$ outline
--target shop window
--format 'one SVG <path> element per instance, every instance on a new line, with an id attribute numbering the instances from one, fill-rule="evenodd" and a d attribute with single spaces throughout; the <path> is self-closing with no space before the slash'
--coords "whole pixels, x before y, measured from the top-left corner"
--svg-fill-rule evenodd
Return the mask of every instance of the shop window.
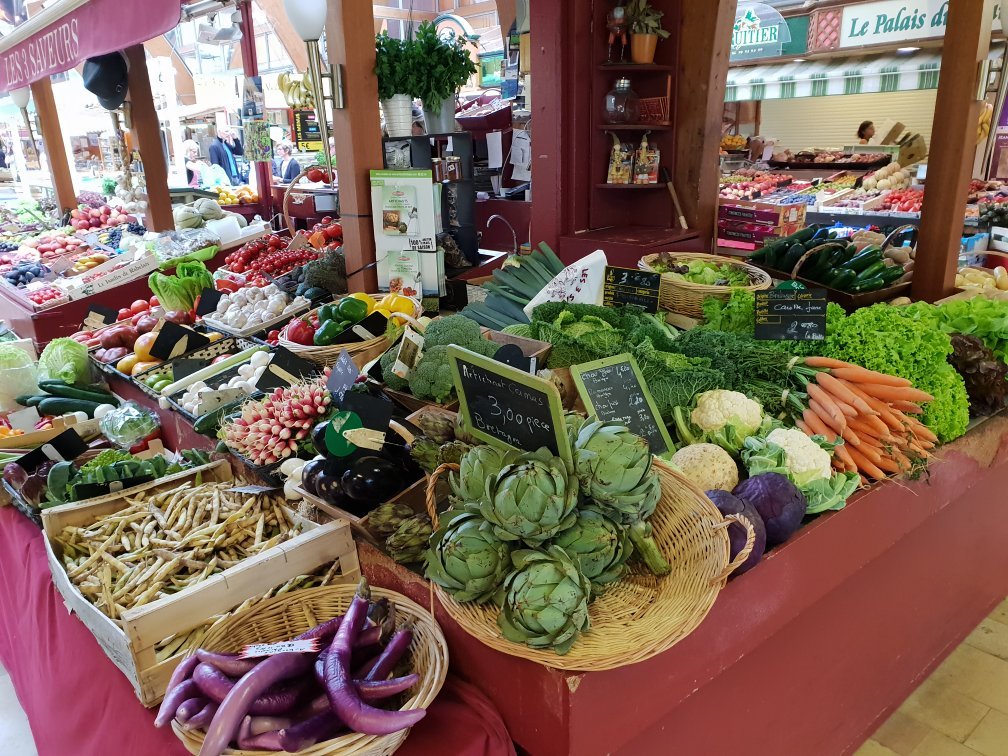
<path id="1" fill-rule="evenodd" d="M 901 77 L 900 70 L 897 66 L 883 66 L 880 72 L 880 92 L 894 92 L 900 90 L 900 81 Z"/>
<path id="2" fill-rule="evenodd" d="M 859 70 L 853 69 L 844 72 L 844 95 L 861 94 L 863 85 L 863 76 Z"/>

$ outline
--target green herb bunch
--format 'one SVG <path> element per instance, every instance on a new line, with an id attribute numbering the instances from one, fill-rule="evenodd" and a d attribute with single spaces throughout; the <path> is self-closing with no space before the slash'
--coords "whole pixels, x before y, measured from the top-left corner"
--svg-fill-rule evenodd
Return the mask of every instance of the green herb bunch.
<path id="1" fill-rule="evenodd" d="M 669 32 L 662 28 L 661 21 L 664 13 L 654 8 L 648 0 L 630 0 L 626 5 L 626 13 L 630 23 L 632 34 L 657 34 L 660 38 L 665 39 L 669 37 Z"/>
<path id="2" fill-rule="evenodd" d="M 407 67 L 415 71 L 410 76 L 413 88 L 409 93 L 419 98 L 428 106 L 436 106 L 456 92 L 477 70 L 462 39 L 452 33 L 448 39 L 442 38 L 434 25 L 426 20 L 417 27 L 414 39 L 406 43 Z"/>
<path id="3" fill-rule="evenodd" d="M 383 100 L 388 99 L 397 94 L 407 94 L 413 96 L 415 72 L 411 70 L 412 66 L 408 61 L 408 47 L 412 43 L 391 37 L 385 31 L 376 36 L 376 62 L 375 71 L 378 82 L 379 98 Z"/>

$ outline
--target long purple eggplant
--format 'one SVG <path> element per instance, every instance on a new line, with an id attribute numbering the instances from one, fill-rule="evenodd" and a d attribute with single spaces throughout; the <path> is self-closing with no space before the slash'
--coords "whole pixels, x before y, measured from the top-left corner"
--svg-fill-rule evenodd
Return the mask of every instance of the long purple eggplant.
<path id="1" fill-rule="evenodd" d="M 354 682 L 356 689 L 362 700 L 367 701 L 380 700 L 398 694 L 411 688 L 420 680 L 420 675 L 415 673 L 406 676 L 378 681 L 362 681 L 358 680 Z"/>
<path id="2" fill-rule="evenodd" d="M 243 739 L 238 739 L 238 745 L 241 750 L 253 750 L 280 751 L 284 750 L 280 743 L 280 732 L 275 730 L 269 732 Z"/>
<path id="3" fill-rule="evenodd" d="M 181 695 L 173 693 L 182 683 L 190 678 L 199 661 L 193 654 L 184 659 L 177 665 L 170 678 L 166 689 L 166 693 L 155 720 L 155 727 L 161 727 L 171 721 L 179 705 L 192 695 Z"/>
<path id="4" fill-rule="evenodd" d="M 359 592 L 355 596 L 335 636 L 325 661 L 325 686 L 333 711 L 353 730 L 360 733 L 374 735 L 390 734 L 412 726 L 425 716 L 426 711 L 422 709 L 407 711 L 390 711 L 374 708 L 363 702 L 354 685 L 351 677 L 350 666 L 353 644 L 364 622 L 368 599 Z"/>
<path id="5" fill-rule="evenodd" d="M 242 719 L 248 712 L 250 704 L 276 682 L 302 675 L 311 670 L 314 657 L 308 654 L 290 653 L 281 653 L 265 659 L 238 681 L 222 702 L 208 730 L 198 756 L 220 756 L 236 734 Z M 295 640 L 321 638 L 332 629 L 342 626 L 341 618 L 334 618 L 298 636 Z M 362 580 L 357 592 L 368 590 L 366 581 Z"/>
<path id="6" fill-rule="evenodd" d="M 289 684 L 278 684 L 273 686 L 258 697 L 249 705 L 248 713 L 252 715 L 266 715 L 283 714 L 294 708 L 306 687 L 303 682 L 295 681 Z M 207 663 L 200 663 L 193 672 L 193 680 L 201 692 L 212 701 L 221 704 L 237 683 L 218 669 Z"/>
<path id="7" fill-rule="evenodd" d="M 174 715 L 175 720 L 180 724 L 184 724 L 193 716 L 205 707 L 208 702 L 204 697 L 195 697 L 186 700 L 180 704 Z"/>
<path id="8" fill-rule="evenodd" d="M 213 702 L 209 702 L 196 714 L 189 718 L 187 722 L 183 724 L 183 728 L 187 730 L 204 729 L 208 727 L 216 714 L 219 706 Z"/>
<path id="9" fill-rule="evenodd" d="M 250 719 L 250 735 L 253 736 L 259 735 L 264 733 L 289 727 L 293 724 L 294 720 L 289 717 L 267 716 L 252 716 Z"/>
<path id="10" fill-rule="evenodd" d="M 363 678 L 368 681 L 383 680 L 392 672 L 411 644 L 413 635 L 411 623 L 406 623 L 397 631 L 374 664 Z"/>
<path id="11" fill-rule="evenodd" d="M 258 664 L 257 660 L 240 658 L 235 654 L 226 654 L 209 651 L 205 649 L 197 649 L 195 654 L 199 661 L 213 666 L 228 676 L 237 678 L 243 676 Z"/>
<path id="12" fill-rule="evenodd" d="M 199 690 L 192 679 L 185 679 L 167 691 L 155 720 L 155 727 L 162 727 L 173 719 L 180 704 L 186 700 L 200 695 Z"/>
<path id="13" fill-rule="evenodd" d="M 316 743 L 333 738 L 344 726 L 338 716 L 331 711 L 325 711 L 287 728 L 281 729 L 279 733 L 279 744 L 283 750 L 292 753 L 299 752 L 310 747 Z"/>

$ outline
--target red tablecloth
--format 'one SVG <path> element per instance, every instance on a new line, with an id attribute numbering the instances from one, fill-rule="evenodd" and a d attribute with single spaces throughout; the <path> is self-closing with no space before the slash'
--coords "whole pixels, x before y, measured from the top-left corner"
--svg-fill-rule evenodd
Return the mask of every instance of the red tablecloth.
<path id="1" fill-rule="evenodd" d="M 41 532 L 12 506 L 0 507 L 0 660 L 9 673 L 19 699 L 27 715 L 40 756 L 107 756 L 112 753 L 134 756 L 184 756 L 188 753 L 168 727 L 160 730 L 153 727 L 154 711 L 142 707 L 127 680 L 105 655 L 86 627 L 67 611 L 51 580 Z M 515 752 L 504 725 L 493 704 L 475 688 L 450 676 L 437 700 L 398 752 L 402 756 L 451 755 L 456 756 L 513 756 Z"/>

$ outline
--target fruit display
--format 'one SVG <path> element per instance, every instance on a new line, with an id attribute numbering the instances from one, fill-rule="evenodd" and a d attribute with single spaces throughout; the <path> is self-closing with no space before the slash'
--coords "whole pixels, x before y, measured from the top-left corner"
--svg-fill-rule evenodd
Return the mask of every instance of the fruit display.
<path id="1" fill-rule="evenodd" d="M 805 150 L 795 153 L 790 150 L 782 150 L 774 153 L 772 157 L 773 162 L 790 163 L 792 168 L 799 164 L 807 164 L 811 166 L 838 164 L 857 164 L 872 165 L 889 159 L 888 155 L 869 153 L 848 153 L 838 150 Z"/>
<path id="2" fill-rule="evenodd" d="M 293 109 L 315 109 L 315 98 L 306 75 L 293 76 L 287 72 L 281 72 L 278 78 L 278 85 L 288 106 Z"/>
<path id="3" fill-rule="evenodd" d="M 17 264 L 10 270 L 4 274 L 4 278 L 9 285 L 20 288 L 23 288 L 34 281 L 38 280 L 42 280 L 52 276 L 52 270 L 48 267 L 39 263 L 25 262 Z"/>
<path id="4" fill-rule="evenodd" d="M 999 299 L 1006 299 L 1008 296 L 1002 296 L 1000 292 L 1008 292 L 1008 272 L 1005 267 L 1000 265 L 992 269 L 973 267 L 964 267 L 959 269 L 956 275 L 955 284 L 957 288 L 986 290 L 985 293 Z"/>
<path id="5" fill-rule="evenodd" d="M 291 315 L 310 307 L 311 303 L 307 297 L 299 296 L 289 299 L 274 283 L 261 287 L 248 287 L 221 297 L 214 312 L 204 317 L 204 322 L 213 327 L 232 333 L 254 332 L 259 327 L 265 327 L 281 320 L 284 316 Z"/>
<path id="6" fill-rule="evenodd" d="M 266 286 L 271 279 L 285 274 L 309 262 L 316 260 L 320 256 L 318 250 L 311 246 L 303 246 L 298 249 L 288 249 L 292 242 L 289 238 L 273 235 L 248 242 L 238 249 L 230 253 L 225 259 L 226 268 L 235 273 L 244 275 L 245 285 L 252 287 Z"/>
<path id="7" fill-rule="evenodd" d="M 23 242 L 23 246 L 38 251 L 43 262 L 47 262 L 53 259 L 87 249 L 87 244 L 82 238 L 59 231 L 44 233 Z"/>
<path id="8" fill-rule="evenodd" d="M 911 185 L 911 175 L 909 171 L 903 170 L 898 162 L 893 162 L 881 168 L 868 174 L 862 181 L 862 187 L 868 190 L 876 189 L 881 190 L 895 190 L 907 188 Z"/>
<path id="9" fill-rule="evenodd" d="M 331 183 L 332 179 L 328 171 L 315 167 L 308 170 L 305 175 L 304 180 L 310 183 L 323 183 L 327 184 Z"/>
<path id="10" fill-rule="evenodd" d="M 858 189 L 853 192 L 831 202 L 828 206 L 832 209 L 841 208 L 861 208 L 866 203 L 876 199 L 887 193 L 887 191 L 876 189 L 868 190 L 862 189 Z"/>
<path id="11" fill-rule="evenodd" d="M 388 318 L 392 317 L 393 312 L 400 312 L 412 316 L 415 306 L 412 300 L 399 304 L 403 297 L 392 294 L 388 295 L 376 305 L 375 299 L 366 294 L 352 294 L 336 302 L 323 305 L 307 316 L 294 319 L 280 330 L 279 337 L 302 346 L 328 346 L 336 343 L 339 336 L 375 311 L 381 312 Z M 398 306 L 398 310 L 390 309 Z"/>
<path id="12" fill-rule="evenodd" d="M 243 185 L 238 187 L 224 186 L 215 187 L 219 197 L 217 201 L 220 206 L 228 206 L 253 204 L 259 202 L 259 195 L 247 185 Z"/>
<path id="13" fill-rule="evenodd" d="M 198 199 L 190 204 L 177 205 L 173 209 L 173 218 L 177 230 L 201 228 L 205 226 L 207 221 L 224 219 L 225 212 L 217 201 L 206 197 Z"/>
<path id="14" fill-rule="evenodd" d="M 924 190 L 909 189 L 895 190 L 886 195 L 881 205 L 881 209 L 894 212 L 909 213 L 920 213 L 924 195 Z"/>
<path id="15" fill-rule="evenodd" d="M 89 252 L 74 259 L 73 265 L 67 272 L 68 275 L 74 275 L 84 273 L 110 260 L 111 256 L 107 253 L 103 252 Z"/>
<path id="16" fill-rule="evenodd" d="M 27 294 L 29 300 L 32 302 L 36 309 L 42 309 L 58 305 L 68 300 L 67 294 L 63 290 L 49 284 L 29 290 Z"/>
<path id="17" fill-rule="evenodd" d="M 104 203 L 101 207 L 82 207 L 71 210 L 70 219 L 71 227 L 79 231 L 88 231 L 94 229 L 110 228 L 118 225 L 136 222 L 136 217 L 112 207 Z"/>
<path id="18" fill-rule="evenodd" d="M 726 134 L 722 136 L 720 144 L 720 149 L 724 151 L 745 149 L 747 145 L 748 139 L 744 135 L 734 134 Z"/>

